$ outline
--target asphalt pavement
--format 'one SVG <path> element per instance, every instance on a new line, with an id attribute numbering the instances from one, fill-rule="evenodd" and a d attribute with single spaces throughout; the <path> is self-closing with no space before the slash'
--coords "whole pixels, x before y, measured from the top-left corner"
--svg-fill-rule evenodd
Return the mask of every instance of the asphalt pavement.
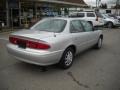
<path id="1" fill-rule="evenodd" d="M 100 50 L 93 49 L 89 49 L 77 55 L 73 64 L 72 67 L 66 70 L 63 70 L 59 68 L 55 65 L 47 67 L 46 70 L 43 70 L 42 67 L 25 63 L 17 60 L 8 54 L 5 47 L 8 42 L 8 36 L 10 32 L 2 33 L 0 35 L 0 90 L 120 90 L 120 29 L 108 29 L 103 31 L 104 35 L 104 39 L 103 46 Z"/>

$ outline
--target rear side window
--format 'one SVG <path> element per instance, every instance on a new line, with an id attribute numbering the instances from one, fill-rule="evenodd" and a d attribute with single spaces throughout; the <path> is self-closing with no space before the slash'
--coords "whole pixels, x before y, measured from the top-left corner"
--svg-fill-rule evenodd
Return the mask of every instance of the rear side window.
<path id="1" fill-rule="evenodd" d="M 85 21 L 81 21 L 82 24 L 84 28 L 85 32 L 93 31 L 93 27 L 89 22 Z"/>
<path id="2" fill-rule="evenodd" d="M 69 17 L 77 17 L 77 13 L 71 13 L 73 14 L 69 15 Z"/>
<path id="3" fill-rule="evenodd" d="M 74 20 L 70 22 L 70 32 L 72 33 L 83 32 L 83 27 L 79 20 Z"/>
<path id="4" fill-rule="evenodd" d="M 87 13 L 87 17 L 95 17 L 95 14 L 93 13 Z"/>
<path id="5" fill-rule="evenodd" d="M 84 17 L 86 15 L 83 13 L 78 13 L 78 15 L 76 16 L 80 17 Z"/>

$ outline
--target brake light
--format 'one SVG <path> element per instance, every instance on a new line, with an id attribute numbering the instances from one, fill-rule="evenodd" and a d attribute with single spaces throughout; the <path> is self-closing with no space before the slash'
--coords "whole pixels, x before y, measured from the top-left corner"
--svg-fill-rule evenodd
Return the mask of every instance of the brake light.
<path id="1" fill-rule="evenodd" d="M 11 36 L 10 35 L 9 40 L 12 44 L 18 45 L 23 43 L 24 41 L 25 46 L 29 48 L 38 49 L 49 49 L 50 47 L 50 45 L 46 44 L 46 43 L 41 41 L 40 43 L 40 41 L 30 40 L 25 40 L 20 38 L 16 38 L 16 37 Z M 19 43 L 18 44 L 18 42 L 19 42 Z"/>
<path id="2" fill-rule="evenodd" d="M 9 41 L 13 44 L 17 44 L 17 42 L 18 38 L 13 37 L 9 37 Z"/>
<path id="3" fill-rule="evenodd" d="M 27 41 L 27 47 L 35 49 L 49 49 L 50 47 L 51 46 L 42 42 L 37 42 L 31 41 Z"/>

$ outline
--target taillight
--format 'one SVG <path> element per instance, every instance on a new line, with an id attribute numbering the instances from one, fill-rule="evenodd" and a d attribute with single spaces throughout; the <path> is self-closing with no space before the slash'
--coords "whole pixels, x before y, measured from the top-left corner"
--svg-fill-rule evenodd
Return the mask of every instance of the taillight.
<path id="1" fill-rule="evenodd" d="M 47 44 L 42 42 L 37 42 L 31 41 L 27 41 L 27 47 L 35 49 L 49 49 L 50 47 L 51 46 Z"/>
<path id="2" fill-rule="evenodd" d="M 9 37 L 9 41 L 13 44 L 17 44 L 17 42 L 18 38 L 13 37 Z"/>
<path id="3" fill-rule="evenodd" d="M 45 42 L 33 40 L 26 40 L 19 38 L 13 37 L 15 36 L 10 36 L 9 39 L 9 41 L 13 44 L 17 45 L 21 47 L 21 45 L 25 47 L 36 49 L 49 49 L 50 47 L 51 46 L 45 43 Z M 25 45 L 22 45 L 23 44 Z"/>

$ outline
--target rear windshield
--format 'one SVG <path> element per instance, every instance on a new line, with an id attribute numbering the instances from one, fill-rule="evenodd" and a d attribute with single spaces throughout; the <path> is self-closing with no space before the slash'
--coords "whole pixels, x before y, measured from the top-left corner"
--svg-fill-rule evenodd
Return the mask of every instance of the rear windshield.
<path id="1" fill-rule="evenodd" d="M 38 24 L 35 25 L 35 27 L 34 25 L 32 29 L 37 30 L 50 32 L 54 32 L 58 33 L 63 31 L 66 25 L 67 21 L 66 20 L 58 19 L 46 19 L 42 21 Z"/>

